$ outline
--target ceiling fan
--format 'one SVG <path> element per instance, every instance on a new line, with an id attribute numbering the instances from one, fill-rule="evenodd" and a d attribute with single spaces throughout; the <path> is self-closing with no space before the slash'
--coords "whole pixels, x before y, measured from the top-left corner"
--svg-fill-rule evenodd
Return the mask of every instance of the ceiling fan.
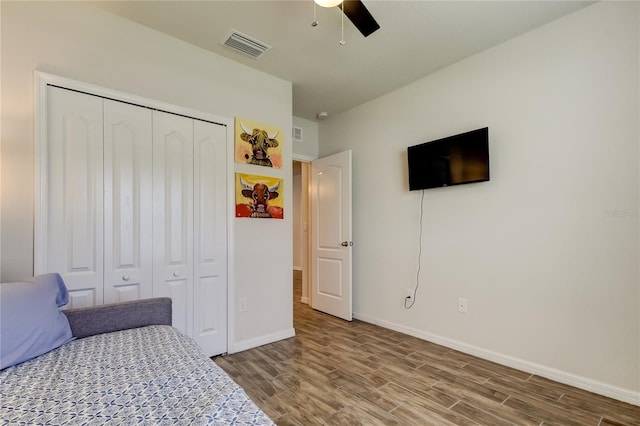
<path id="1" fill-rule="evenodd" d="M 343 12 L 362 34 L 365 38 L 379 29 L 379 25 L 365 6 L 361 0 L 314 0 L 315 3 L 323 7 L 333 7 L 338 6 Z"/>

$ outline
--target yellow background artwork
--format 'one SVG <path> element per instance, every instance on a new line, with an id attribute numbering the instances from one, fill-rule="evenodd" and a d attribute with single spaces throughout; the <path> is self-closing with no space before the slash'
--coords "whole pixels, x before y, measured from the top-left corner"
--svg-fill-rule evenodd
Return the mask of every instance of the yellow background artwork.
<path id="1" fill-rule="evenodd" d="M 254 164 L 269 167 L 278 168 L 282 168 L 282 148 L 284 141 L 284 133 L 282 128 L 268 125 L 244 118 L 235 117 L 235 163 Z M 265 132 L 269 136 L 276 140 L 278 145 L 277 147 L 270 147 L 266 149 L 266 158 L 263 158 L 261 153 L 258 153 L 258 159 L 253 151 L 251 143 L 242 139 L 242 133 L 253 134 L 254 129 L 259 129 Z"/>
<path id="2" fill-rule="evenodd" d="M 266 218 L 283 219 L 284 213 L 284 196 L 283 179 L 275 177 L 260 176 L 250 174 L 236 173 L 235 183 L 236 217 L 257 217 Z M 242 194 L 243 187 L 240 180 L 241 179 L 252 188 L 255 184 L 260 183 L 272 188 L 279 183 L 277 190 L 278 196 L 267 201 L 267 210 L 268 214 L 254 214 L 256 210 L 254 208 L 253 200 Z"/>

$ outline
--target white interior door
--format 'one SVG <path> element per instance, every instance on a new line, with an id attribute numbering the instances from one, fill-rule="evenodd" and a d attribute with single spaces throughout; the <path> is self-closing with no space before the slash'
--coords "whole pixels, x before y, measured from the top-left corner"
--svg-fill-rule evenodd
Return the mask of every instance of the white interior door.
<path id="1" fill-rule="evenodd" d="M 152 223 L 150 219 L 152 215 L 152 113 L 150 109 L 110 100 L 104 100 L 104 266 L 104 303 L 114 303 L 152 297 L 152 270 L 153 266 Z"/>
<path id="2" fill-rule="evenodd" d="M 226 166 L 226 155 L 227 127 L 194 119 L 194 277 L 194 338 L 208 357 L 227 352 L 227 216 L 226 193 L 227 189 Z"/>
<path id="3" fill-rule="evenodd" d="M 153 296 L 167 296 L 172 298 L 173 325 L 187 335 L 193 336 L 193 169 L 193 120 L 164 112 L 153 111 L 153 223 L 154 243 Z"/>
<path id="4" fill-rule="evenodd" d="M 352 320 L 352 234 L 351 168 L 352 155 L 350 150 L 319 159 L 312 162 L 311 181 L 311 214 L 312 230 L 311 235 L 312 253 L 311 306 L 315 309 L 349 321 Z"/>

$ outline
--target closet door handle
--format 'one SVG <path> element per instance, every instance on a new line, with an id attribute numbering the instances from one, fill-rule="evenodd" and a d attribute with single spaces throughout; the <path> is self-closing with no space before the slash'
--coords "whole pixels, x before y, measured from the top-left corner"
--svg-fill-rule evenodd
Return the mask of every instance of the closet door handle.
<path id="1" fill-rule="evenodd" d="M 173 277 L 177 277 L 180 275 L 176 272 L 173 272 Z"/>
<path id="2" fill-rule="evenodd" d="M 129 281 L 130 277 L 126 275 L 125 274 L 122 278 L 123 281 Z"/>

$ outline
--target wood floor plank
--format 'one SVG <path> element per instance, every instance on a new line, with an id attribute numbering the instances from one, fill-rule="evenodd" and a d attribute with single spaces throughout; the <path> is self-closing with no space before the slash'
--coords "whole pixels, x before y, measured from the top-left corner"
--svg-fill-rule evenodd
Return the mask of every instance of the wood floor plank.
<path id="1" fill-rule="evenodd" d="M 454 395 L 460 398 L 460 401 L 472 406 L 476 409 L 480 408 L 487 413 L 516 425 L 522 425 L 533 426 L 541 424 L 541 420 L 527 414 L 514 408 L 503 405 L 504 400 L 499 401 L 494 398 L 486 397 L 483 392 L 470 391 L 464 387 L 460 387 L 457 383 L 450 383 L 444 380 L 434 387 L 450 395 Z M 455 411 L 458 411 L 460 407 L 457 409 L 451 408 Z M 470 417 L 476 421 L 478 420 L 474 417 Z M 469 411 L 465 415 L 469 417 Z M 482 417 L 485 417 L 483 413 Z"/>
<path id="2" fill-rule="evenodd" d="M 517 397 L 511 397 L 504 402 L 504 405 L 517 409 L 522 412 L 525 412 L 544 421 L 557 421 L 567 426 L 581 426 L 598 425 L 601 419 L 601 417 L 582 412 L 569 412 L 560 406 L 549 402 L 544 402 L 538 399 L 519 396 Z"/>
<path id="3" fill-rule="evenodd" d="M 434 343 L 422 340 L 412 336 L 405 336 L 405 340 L 401 341 L 398 345 L 399 347 L 404 348 L 411 351 L 412 354 L 419 354 L 423 352 L 426 352 L 434 354 L 443 354 L 452 350 L 445 347 Z"/>
<path id="4" fill-rule="evenodd" d="M 400 370 L 391 365 L 387 365 L 376 371 L 377 375 L 385 379 L 389 382 L 400 384 L 407 389 L 414 391 L 421 391 L 429 389 L 439 382 L 440 378 L 434 377 L 421 371 L 416 371 L 409 375 L 406 370 Z"/>
<path id="5" fill-rule="evenodd" d="M 550 387 L 540 386 L 539 384 L 526 380 L 522 380 L 507 376 L 495 375 L 488 380 L 486 384 L 511 395 L 533 395 L 545 400 L 558 401 L 562 395 L 558 390 Z"/>
<path id="6" fill-rule="evenodd" d="M 389 399 L 405 406 L 435 407 L 447 409 L 454 405 L 459 399 L 449 395 L 434 388 L 430 388 L 426 390 L 418 391 L 412 391 L 397 383 L 390 382 L 377 390 L 385 395 Z"/>
<path id="7" fill-rule="evenodd" d="M 565 405 L 596 415 L 602 415 L 608 422 L 619 422 L 623 424 L 634 426 L 640 426 L 640 414 L 637 407 L 617 401 L 601 397 L 594 398 L 593 395 L 579 397 L 572 393 L 570 394 L 564 394 L 560 399 Z"/>
<path id="8" fill-rule="evenodd" d="M 366 413 L 357 412 L 348 408 L 346 408 L 329 417 L 328 425 L 347 426 L 351 426 L 355 425 L 360 426 L 371 426 L 394 425 L 398 424 L 397 420 L 388 421 L 383 421 L 379 419 L 368 417 Z"/>
<path id="9" fill-rule="evenodd" d="M 396 403 L 387 399 L 375 389 L 369 391 L 362 394 L 352 394 L 343 389 L 338 389 L 331 394 L 343 401 L 348 401 L 348 407 L 351 412 L 363 414 L 363 419 L 373 419 L 372 424 L 403 424 L 391 412 L 398 407 Z"/>
<path id="10" fill-rule="evenodd" d="M 533 416 L 547 422 L 554 420 L 564 424 L 597 425 L 602 416 L 598 414 L 590 413 L 580 409 L 576 409 L 558 399 L 548 397 L 547 393 L 555 393 L 556 390 L 552 389 L 548 390 L 540 388 L 538 384 L 531 384 L 532 387 L 527 387 L 527 383 L 516 385 L 512 383 L 504 385 L 503 377 L 498 378 L 493 378 L 486 384 L 511 395 L 510 397 L 504 404 L 518 409 L 527 412 Z M 640 408 L 638 412 L 640 415 Z"/>
<path id="11" fill-rule="evenodd" d="M 637 406 L 629 404 L 609 398 L 598 395 L 560 383 L 535 375 L 530 380 L 530 382 L 549 389 L 553 389 L 558 392 L 563 392 L 559 400 L 565 404 L 579 409 L 588 412 L 606 417 L 610 417 L 613 422 L 617 419 L 626 424 L 636 425 L 640 425 L 640 413 Z"/>
<path id="12" fill-rule="evenodd" d="M 607 418 L 603 418 L 599 426 L 625 426 L 629 424 L 629 423 L 624 422 L 620 422 Z"/>
<path id="13" fill-rule="evenodd" d="M 512 422 L 498 417 L 476 407 L 466 403 L 464 401 L 460 401 L 451 408 L 451 410 L 467 418 L 472 418 L 473 421 L 481 425 L 492 426 L 514 426 Z"/>
<path id="14" fill-rule="evenodd" d="M 390 330 L 356 320 L 349 322 L 315 311 L 300 302 L 300 278 L 294 274 L 294 315 L 295 337 L 235 354 L 214 359 L 279 426 L 341 425 L 404 425 L 512 425 L 541 426 L 561 425 L 640 426 L 640 407 L 620 402 L 504 366 Z"/>
<path id="15" fill-rule="evenodd" d="M 337 351 L 335 355 L 333 355 L 333 359 L 336 365 L 360 375 L 362 375 L 376 371 L 378 369 L 379 363 L 377 360 L 369 358 L 362 358 L 358 359 L 352 356 L 348 353 Z"/>
<path id="16" fill-rule="evenodd" d="M 322 417 L 316 418 L 319 409 L 317 403 L 310 398 L 305 398 L 299 394 L 291 392 L 282 392 L 275 395 L 274 399 L 282 405 L 287 407 L 287 413 L 284 417 L 304 425 L 317 424 L 324 424 L 321 420 Z"/>
<path id="17" fill-rule="evenodd" d="M 484 374 L 479 374 L 470 370 L 466 370 L 453 365 L 447 365 L 446 361 L 439 361 L 426 364 L 416 370 L 427 373 L 435 377 L 442 377 L 440 376 L 448 377 L 452 376 L 461 377 L 479 384 L 483 384 L 487 382 L 490 377 Z"/>
<path id="18" fill-rule="evenodd" d="M 402 420 L 404 425 L 418 425 L 441 426 L 472 426 L 479 424 L 449 410 L 449 412 L 442 412 L 442 409 L 438 408 L 434 411 L 425 407 L 408 406 L 402 405 L 391 412 Z"/>
<path id="19" fill-rule="evenodd" d="M 453 396 L 457 396 L 459 398 L 465 397 L 471 400 L 485 402 L 489 400 L 499 403 L 503 403 L 509 396 L 509 395 L 484 385 L 480 385 L 474 382 L 454 376 L 449 379 L 444 378 L 432 387 Z"/>
<path id="20" fill-rule="evenodd" d="M 368 414 L 347 407 L 332 415 L 328 420 L 328 424 L 339 426 L 364 426 L 387 425 L 396 425 L 399 423 L 395 418 L 382 420 L 377 418 L 368 416 Z"/>
<path id="21" fill-rule="evenodd" d="M 529 379 L 533 376 L 532 374 L 509 367 L 475 357 L 472 357 L 463 368 L 474 371 L 482 375 L 493 376 L 497 375 L 504 376 L 524 381 Z M 465 354 L 466 358 L 471 356 Z M 454 356 L 452 353 L 450 356 Z"/>
<path id="22" fill-rule="evenodd" d="M 301 423 L 294 419 L 289 415 L 288 414 L 278 417 L 272 417 L 272 419 L 277 425 L 282 426 L 305 426 L 305 424 Z"/>
<path id="23" fill-rule="evenodd" d="M 327 375 L 335 385 L 352 393 L 357 394 L 363 393 L 367 391 L 372 387 L 370 382 L 366 378 L 342 369 L 337 369 Z"/>

